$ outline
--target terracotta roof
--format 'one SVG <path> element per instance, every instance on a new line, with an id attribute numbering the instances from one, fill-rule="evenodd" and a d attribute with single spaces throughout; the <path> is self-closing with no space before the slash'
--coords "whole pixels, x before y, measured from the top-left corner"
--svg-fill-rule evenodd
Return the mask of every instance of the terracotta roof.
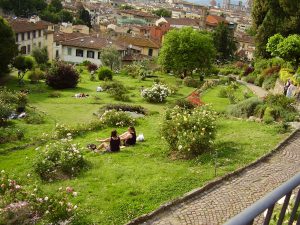
<path id="1" fill-rule="evenodd" d="M 29 22 L 29 19 L 22 19 L 16 18 L 18 19 L 9 18 L 8 21 L 15 33 L 27 32 L 37 30 L 41 30 L 48 29 L 48 26 L 52 25 L 51 23 L 44 21 L 39 21 L 35 23 L 33 22 Z"/>
<path id="2" fill-rule="evenodd" d="M 170 25 L 174 25 L 189 26 L 196 26 L 198 27 L 200 23 L 200 20 L 188 18 L 165 18 L 165 19 Z"/>
<path id="3" fill-rule="evenodd" d="M 214 15 L 208 15 L 206 19 L 206 24 L 210 26 L 217 26 L 219 23 L 224 22 L 226 24 L 230 23 L 223 17 Z"/>
<path id="4" fill-rule="evenodd" d="M 131 45 L 129 44 L 140 47 L 146 47 L 158 49 L 160 48 L 159 44 L 158 44 L 152 40 L 147 38 L 141 37 L 122 36 L 121 36 L 117 38 L 117 42 L 118 41 L 122 43 L 128 43 L 126 44 Z"/>
<path id="5" fill-rule="evenodd" d="M 243 42 L 247 43 L 254 44 L 254 38 L 252 36 L 246 35 L 242 35 L 244 36 L 237 36 L 236 39 L 238 42 Z"/>
<path id="6" fill-rule="evenodd" d="M 109 46 L 113 46 L 114 47 L 118 50 L 125 50 L 126 48 L 120 44 L 118 42 L 106 39 L 106 38 L 94 36 L 81 36 L 83 37 L 78 37 L 76 38 L 63 41 L 60 42 L 61 44 L 65 46 L 69 46 L 81 48 L 94 49 L 102 49 Z"/>
<path id="7" fill-rule="evenodd" d="M 77 38 L 82 37 L 88 36 L 87 34 L 83 34 L 78 32 L 69 33 L 59 32 L 55 32 L 54 35 L 54 42 L 57 42 L 64 41 Z"/>

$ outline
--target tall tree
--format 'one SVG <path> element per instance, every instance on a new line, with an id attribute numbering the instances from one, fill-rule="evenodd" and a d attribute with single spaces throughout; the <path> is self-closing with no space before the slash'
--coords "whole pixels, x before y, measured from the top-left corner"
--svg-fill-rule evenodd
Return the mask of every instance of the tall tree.
<path id="1" fill-rule="evenodd" d="M 85 25 L 86 25 L 91 28 L 92 27 L 91 22 L 91 17 L 88 11 L 82 7 L 79 11 L 79 20 L 83 21 Z"/>
<path id="2" fill-rule="evenodd" d="M 0 18 L 0 76 L 4 74 L 4 73 L 8 71 L 8 66 L 12 61 L 12 60 L 17 53 L 17 46 L 15 43 L 15 38 L 14 33 L 12 29 L 6 20 L 1 17 Z"/>
<path id="3" fill-rule="evenodd" d="M 34 58 L 37 63 L 37 64 L 41 65 L 42 64 L 46 64 L 48 61 L 49 60 L 48 55 L 47 47 L 43 47 L 45 48 L 37 48 L 33 49 L 32 53 L 31 54 Z"/>
<path id="4" fill-rule="evenodd" d="M 213 38 L 215 47 L 218 53 L 218 57 L 220 60 L 224 60 L 232 58 L 237 48 L 236 49 L 236 44 L 234 40 L 233 33 L 224 22 L 223 24 L 223 22 L 219 24 L 216 29 L 213 33 Z"/>
<path id="5" fill-rule="evenodd" d="M 290 0 L 254 0 L 252 11 L 253 25 L 254 29 L 257 31 L 255 36 L 256 42 L 256 54 L 259 56 L 266 57 L 270 56 L 266 50 L 266 46 L 270 37 L 277 33 L 279 33 L 286 37 L 291 34 L 295 33 L 299 33 L 300 29 L 300 1 Z"/>
<path id="6" fill-rule="evenodd" d="M 112 47 L 108 47 L 110 48 L 106 48 L 101 51 L 101 60 L 103 64 L 104 65 L 110 67 L 111 70 L 118 69 L 121 63 L 120 55 L 116 48 Z"/>
<path id="7" fill-rule="evenodd" d="M 275 36 L 270 37 L 267 46 L 267 51 L 271 53 L 272 56 L 280 57 L 285 60 L 292 62 L 296 69 L 299 65 L 300 61 L 300 35 L 295 34 L 293 35 L 288 36 L 287 38 L 283 38 L 283 36 L 279 34 L 273 35 Z"/>
<path id="8" fill-rule="evenodd" d="M 212 38 L 210 34 L 193 30 L 190 26 L 185 28 L 172 30 L 166 34 L 160 53 L 158 61 L 163 67 L 166 70 L 171 70 L 180 75 L 187 76 L 188 74 L 192 74 L 193 70 L 204 70 L 210 68 L 212 63 L 215 58 L 215 50 Z"/>
<path id="9" fill-rule="evenodd" d="M 47 7 L 47 4 L 45 0 L 0 0 L 0 8 L 2 8 L 5 10 L 3 11 L 12 12 L 17 16 L 28 16 L 39 13 L 41 11 Z"/>
<path id="10" fill-rule="evenodd" d="M 160 9 L 152 11 L 154 12 L 152 13 L 158 16 L 167 18 L 172 16 L 172 12 L 166 9 L 162 8 Z"/>

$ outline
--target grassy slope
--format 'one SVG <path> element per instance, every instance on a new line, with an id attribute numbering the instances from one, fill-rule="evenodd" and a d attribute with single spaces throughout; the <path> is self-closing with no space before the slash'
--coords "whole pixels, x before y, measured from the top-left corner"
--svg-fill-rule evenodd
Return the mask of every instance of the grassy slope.
<path id="1" fill-rule="evenodd" d="M 40 183 L 47 190 L 54 191 L 61 186 L 72 186 L 80 193 L 76 201 L 85 209 L 90 211 L 89 216 L 98 224 L 121 224 L 135 217 L 152 210 L 167 201 L 204 184 L 214 178 L 214 162 L 213 155 L 209 153 L 203 155 L 194 160 L 188 161 L 174 161 L 166 157 L 167 145 L 160 139 L 159 126 L 161 115 L 165 109 L 166 105 L 155 105 L 144 102 L 139 96 L 139 89 L 141 85 L 148 86 L 152 85 L 152 80 L 142 82 L 126 77 L 118 77 L 126 86 L 135 87 L 130 93 L 133 102 L 144 106 L 150 110 L 160 112 L 160 114 L 153 115 L 141 120 L 137 128 L 138 133 L 144 133 L 146 141 L 132 148 L 128 148 L 117 154 L 97 155 L 87 151 L 85 155 L 92 165 L 91 169 L 83 173 L 76 179 L 45 184 L 41 183 L 32 171 L 32 167 L 36 151 L 32 148 L 0 155 L 0 168 L 25 177 L 28 173 L 32 174 L 34 180 Z M 277 134 L 274 126 L 221 118 L 218 122 L 218 136 L 216 142 L 218 153 L 218 177 L 247 164 L 273 148 L 284 136 Z M 42 132 L 53 130 L 54 120 L 69 124 L 75 124 L 79 122 L 88 122 L 92 117 L 92 113 L 98 109 L 100 104 L 115 102 L 105 93 L 97 93 L 93 91 L 99 82 L 91 82 L 87 79 L 83 79 L 77 90 L 70 90 L 62 91 L 63 97 L 58 99 L 51 99 L 47 97 L 48 93 L 30 93 L 30 101 L 32 105 L 45 112 L 49 116 L 48 123 L 41 126 L 28 125 L 18 122 L 17 126 L 25 126 L 30 137 L 35 137 Z M 106 129 L 100 132 L 90 132 L 74 140 L 84 146 L 89 143 L 93 143 L 96 138 L 108 136 L 111 129 Z M 218 104 L 221 110 L 229 105 L 224 100 L 217 97 L 218 92 L 214 89 L 205 93 L 203 97 L 204 101 Z M 169 99 L 169 103 L 176 98 L 180 98 L 185 96 L 193 90 L 190 88 L 182 87 L 177 95 Z M 92 96 L 86 99 L 75 99 L 70 96 L 82 90 Z M 175 85 L 175 79 L 167 76 L 164 80 Z M 95 102 L 93 95 L 100 96 L 99 102 Z M 117 129 L 122 133 L 126 129 Z M 13 83 L 9 84 L 13 87 Z"/>

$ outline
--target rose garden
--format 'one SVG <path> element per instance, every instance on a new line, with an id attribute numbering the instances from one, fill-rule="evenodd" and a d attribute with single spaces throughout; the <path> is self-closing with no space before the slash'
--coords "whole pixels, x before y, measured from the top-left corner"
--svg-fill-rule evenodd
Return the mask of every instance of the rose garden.
<path id="1" fill-rule="evenodd" d="M 293 64 L 281 58 L 259 59 L 251 66 L 247 63 L 239 61 L 204 67 L 211 62 L 204 62 L 200 65 L 185 64 L 178 75 L 168 71 L 175 71 L 163 56 L 170 53 L 163 49 L 159 61 L 141 61 L 114 71 L 106 67 L 97 68 L 97 66 L 88 62 L 72 65 L 62 62 L 51 62 L 43 69 L 30 57 L 20 56 L 13 66 L 20 70 L 12 69 L 9 75 L 3 78 L 4 87 L 0 89 L 0 182 L 0 224 L 44 223 L 97 224 L 123 224 L 143 214 L 151 211 L 166 202 L 252 162 L 270 151 L 291 132 L 290 122 L 299 121 L 299 114 L 296 108 L 296 99 L 287 97 L 279 93 L 269 93 L 265 98 L 260 98 L 245 85 L 241 84 L 240 80 L 260 86 L 267 90 L 273 90 L 277 83 L 285 83 L 290 78 L 297 87 L 299 83 L 299 76 Z M 120 135 L 130 126 L 134 126 L 138 134 L 143 134 L 144 140 L 131 147 L 122 148 L 118 153 L 103 154 L 95 153 L 86 147 L 90 144 L 99 144 L 96 139 L 108 137 L 112 129 L 116 129 Z M 213 51 L 206 56 L 213 62 Z M 202 44 L 208 40 L 205 34 Z M 25 112 L 24 117 L 20 116 L 19 112 Z M 187 28 L 184 32 L 193 32 Z M 25 65 L 23 72 L 20 65 Z"/>

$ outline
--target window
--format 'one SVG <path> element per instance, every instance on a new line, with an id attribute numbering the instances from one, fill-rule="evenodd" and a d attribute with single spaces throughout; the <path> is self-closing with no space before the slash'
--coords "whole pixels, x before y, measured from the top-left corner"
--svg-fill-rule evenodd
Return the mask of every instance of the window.
<path id="1" fill-rule="evenodd" d="M 153 54 L 153 49 L 149 48 L 148 51 L 148 56 L 152 56 Z"/>
<path id="2" fill-rule="evenodd" d="M 79 57 L 83 57 L 83 50 L 79 49 L 76 49 L 76 56 Z"/>
<path id="3" fill-rule="evenodd" d="M 94 58 L 94 51 L 87 51 L 87 58 Z"/>
<path id="4" fill-rule="evenodd" d="M 25 34 L 23 32 L 21 35 L 21 40 L 24 41 L 25 39 Z"/>
<path id="5" fill-rule="evenodd" d="M 38 37 L 41 37 L 41 30 L 38 30 Z"/>
<path id="6" fill-rule="evenodd" d="M 22 46 L 20 50 L 21 55 L 22 54 L 26 54 L 26 46 Z"/>
<path id="7" fill-rule="evenodd" d="M 41 42 L 38 43 L 39 48 L 41 48 Z"/>
<path id="8" fill-rule="evenodd" d="M 58 42 L 56 42 L 56 46 L 59 46 L 61 44 Z"/>
<path id="9" fill-rule="evenodd" d="M 72 55 L 72 48 L 68 48 L 68 55 Z"/>
<path id="10" fill-rule="evenodd" d="M 98 58 L 99 60 L 101 56 L 101 52 L 98 52 Z"/>
<path id="11" fill-rule="evenodd" d="M 31 46 L 29 44 L 27 47 L 27 54 L 30 54 L 31 50 Z"/>
<path id="12" fill-rule="evenodd" d="M 36 38 L 36 31 L 33 31 L 33 38 Z"/>
<path id="13" fill-rule="evenodd" d="M 18 36 L 19 36 L 17 32 L 15 38 L 16 36 L 16 42 L 18 42 Z"/>
<path id="14" fill-rule="evenodd" d="M 56 50 L 56 57 L 58 60 L 59 56 L 59 50 Z"/>
<path id="15" fill-rule="evenodd" d="M 31 32 L 27 32 L 27 39 L 29 40 L 31 37 Z"/>

